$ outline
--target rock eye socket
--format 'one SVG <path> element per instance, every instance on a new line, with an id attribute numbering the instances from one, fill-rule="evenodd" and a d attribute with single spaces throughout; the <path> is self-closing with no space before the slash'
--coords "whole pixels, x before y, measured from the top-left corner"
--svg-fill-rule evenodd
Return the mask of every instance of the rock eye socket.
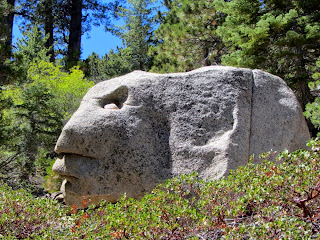
<path id="1" fill-rule="evenodd" d="M 124 103 L 128 98 L 128 89 L 126 86 L 122 86 L 113 91 L 113 92 L 102 98 L 100 104 L 102 108 L 107 109 L 120 109 L 122 108 Z"/>

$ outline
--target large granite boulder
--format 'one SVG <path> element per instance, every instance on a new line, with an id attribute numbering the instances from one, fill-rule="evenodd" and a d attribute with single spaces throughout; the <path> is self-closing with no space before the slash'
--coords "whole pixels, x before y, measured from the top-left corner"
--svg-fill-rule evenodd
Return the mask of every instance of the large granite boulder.
<path id="1" fill-rule="evenodd" d="M 75 204 L 79 206 L 83 196 L 87 196 L 95 203 L 102 199 L 113 202 L 117 201 L 122 194 L 126 193 L 127 197 L 138 198 L 164 180 L 180 174 L 196 172 L 205 179 L 219 178 L 227 174 L 229 170 L 247 163 L 250 155 L 270 151 L 295 150 L 304 146 L 309 138 L 309 133 L 298 102 L 293 93 L 280 78 L 259 70 L 217 66 L 215 67 L 206 67 L 186 73 L 164 74 L 156 74 L 138 71 L 97 84 L 85 95 L 79 108 L 65 126 L 58 140 L 55 151 L 60 155 L 52 169 L 66 179 L 61 187 L 67 204 Z"/>

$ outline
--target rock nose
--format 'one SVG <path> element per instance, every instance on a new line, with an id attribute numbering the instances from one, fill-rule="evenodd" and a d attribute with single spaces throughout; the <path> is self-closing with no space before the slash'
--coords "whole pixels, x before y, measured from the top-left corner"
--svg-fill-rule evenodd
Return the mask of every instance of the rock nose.
<path id="1" fill-rule="evenodd" d="M 88 152 L 90 140 L 90 135 L 93 134 L 88 134 L 88 130 L 92 124 L 92 119 L 90 111 L 84 109 L 80 107 L 73 115 L 64 127 L 56 143 L 55 150 L 56 154 L 68 153 L 86 156 L 90 156 Z"/>
<path id="2" fill-rule="evenodd" d="M 79 141 L 77 140 L 78 138 L 76 133 L 73 128 L 68 128 L 67 126 L 65 127 L 64 127 L 58 139 L 55 147 L 55 151 L 57 154 L 66 153 L 71 153 L 78 154 L 77 152 L 80 150 L 75 146 L 77 146 Z"/>
<path id="3" fill-rule="evenodd" d="M 113 126 L 112 122 L 115 122 L 116 119 L 110 117 L 107 111 L 111 111 L 103 108 L 97 110 L 96 112 L 87 110 L 80 107 L 76 113 L 75 113 L 64 127 L 56 143 L 55 150 L 56 154 L 70 154 L 97 159 L 104 157 L 106 151 L 102 151 L 101 149 L 103 146 L 110 145 L 110 139 L 117 134 L 118 128 Z"/>

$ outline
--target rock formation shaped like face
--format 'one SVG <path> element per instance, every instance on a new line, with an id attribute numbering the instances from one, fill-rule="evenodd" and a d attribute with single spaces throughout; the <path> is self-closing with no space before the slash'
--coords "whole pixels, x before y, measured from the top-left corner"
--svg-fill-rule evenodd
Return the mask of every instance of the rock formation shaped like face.
<path id="1" fill-rule="evenodd" d="M 115 203 L 124 192 L 129 197 L 138 198 L 164 180 L 180 174 L 196 172 L 203 178 L 218 178 L 248 161 L 250 155 L 257 155 L 271 149 L 279 151 L 286 149 L 291 151 L 304 146 L 309 137 L 309 133 L 297 101 L 293 93 L 280 78 L 258 70 L 224 67 L 206 67 L 191 72 L 178 74 L 155 74 L 138 71 L 97 84 L 85 95 L 79 108 L 65 126 L 57 142 L 56 151 L 60 156 L 53 166 L 53 170 L 65 178 L 62 188 L 66 203 L 80 205 L 83 196 L 87 196 L 95 203 L 102 199 Z"/>

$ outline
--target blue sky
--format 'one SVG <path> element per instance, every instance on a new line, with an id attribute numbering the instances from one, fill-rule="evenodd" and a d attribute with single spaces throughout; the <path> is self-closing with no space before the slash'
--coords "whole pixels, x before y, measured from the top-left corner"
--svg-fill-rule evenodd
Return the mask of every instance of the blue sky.
<path id="1" fill-rule="evenodd" d="M 118 46 L 122 46 L 122 44 L 121 40 L 117 37 L 108 32 L 104 32 L 104 27 L 95 27 L 93 26 L 90 32 L 84 34 L 82 38 L 82 53 L 81 57 L 82 59 L 86 59 L 92 52 L 98 53 L 100 56 L 104 56 L 104 54 L 109 52 L 110 49 L 114 49 Z M 90 38 L 87 38 L 89 34 Z"/>
<path id="2" fill-rule="evenodd" d="M 92 52 L 94 52 L 98 54 L 102 57 L 106 53 L 108 53 L 110 49 L 116 49 L 117 46 L 122 46 L 122 44 L 121 40 L 117 37 L 108 32 L 105 32 L 103 26 L 98 27 L 92 26 L 92 28 L 90 32 L 86 33 L 82 36 L 82 53 L 81 57 L 82 59 L 86 59 Z M 17 39 L 22 37 L 22 35 L 19 30 L 18 23 L 19 25 L 19 20 L 16 20 L 14 26 L 13 33 L 13 37 L 14 37 L 13 41 L 14 43 Z"/>

